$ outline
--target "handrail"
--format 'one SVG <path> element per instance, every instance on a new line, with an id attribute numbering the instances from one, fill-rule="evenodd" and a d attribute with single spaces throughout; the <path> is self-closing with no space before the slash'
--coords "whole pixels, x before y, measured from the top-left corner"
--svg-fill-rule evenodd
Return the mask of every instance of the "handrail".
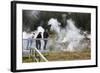
<path id="1" fill-rule="evenodd" d="M 32 40 L 50 40 L 47 38 L 32 38 Z M 27 39 L 22 39 L 25 40 L 29 40 Z"/>
<path id="2" fill-rule="evenodd" d="M 48 62 L 48 61 L 37 48 L 33 48 L 35 49 L 30 49 L 30 50 L 34 50 L 34 53 L 38 53 L 41 58 L 46 62 Z M 34 40 L 48 40 L 48 38 L 35 38 L 37 39 L 33 38 L 31 39 Z M 34 58 L 38 63 L 38 60 L 35 55 Z M 22 39 L 25 40 L 29 40 L 27 39 Z M 33 51 L 30 53 L 32 54 Z"/>
<path id="3" fill-rule="evenodd" d="M 34 48 L 42 58 L 44 61 L 48 62 L 48 61 L 41 53 L 38 49 Z"/>

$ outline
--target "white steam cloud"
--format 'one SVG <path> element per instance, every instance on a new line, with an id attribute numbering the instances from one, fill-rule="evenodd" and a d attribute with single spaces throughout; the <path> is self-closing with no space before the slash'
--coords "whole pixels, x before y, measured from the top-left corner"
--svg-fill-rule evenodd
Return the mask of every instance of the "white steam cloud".
<path id="1" fill-rule="evenodd" d="M 88 42 L 86 41 L 85 43 L 84 40 L 85 36 L 82 34 L 80 34 L 80 32 L 81 30 L 76 27 L 74 21 L 71 19 L 66 20 L 67 25 L 66 26 L 65 28 L 60 28 L 62 27 L 58 26 L 62 24 L 58 22 L 57 19 L 52 18 L 48 21 L 48 25 L 51 25 L 51 31 L 55 31 L 55 32 L 57 36 L 56 38 L 57 38 L 56 42 L 58 43 L 56 46 L 60 45 L 61 50 L 66 51 L 74 51 L 81 50 L 87 47 L 88 46 Z"/>

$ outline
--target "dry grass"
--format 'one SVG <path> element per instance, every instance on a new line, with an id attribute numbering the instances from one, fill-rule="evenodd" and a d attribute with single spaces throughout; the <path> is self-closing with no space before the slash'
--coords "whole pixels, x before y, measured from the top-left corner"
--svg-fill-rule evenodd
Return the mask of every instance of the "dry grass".
<path id="1" fill-rule="evenodd" d="M 70 60 L 84 60 L 92 58 L 91 57 L 90 51 L 85 51 L 83 52 L 63 52 L 59 53 L 61 52 L 57 53 L 53 53 L 55 52 L 49 54 L 47 57 L 48 60 L 51 61 L 62 61 L 67 60 L 65 61 Z"/>
<path id="2" fill-rule="evenodd" d="M 91 59 L 91 53 L 90 49 L 84 49 L 83 51 L 79 52 L 53 52 L 43 53 L 43 54 L 47 59 L 49 61 L 63 61 L 76 60 L 84 60 Z M 34 62 L 33 60 L 32 62 L 32 57 L 28 58 L 30 57 L 23 57 L 23 63 L 27 63 Z"/>

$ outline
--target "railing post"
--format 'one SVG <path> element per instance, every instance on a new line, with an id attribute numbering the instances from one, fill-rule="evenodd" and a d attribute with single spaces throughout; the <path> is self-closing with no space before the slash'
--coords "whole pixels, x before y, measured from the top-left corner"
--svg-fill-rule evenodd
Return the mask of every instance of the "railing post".
<path id="1" fill-rule="evenodd" d="M 43 55 L 37 48 L 33 48 L 32 50 L 31 46 L 29 50 L 28 48 L 29 52 L 29 56 L 28 54 L 30 60 L 32 57 L 32 61 L 36 62 L 34 61 L 39 62 L 42 60 L 47 61 L 48 61 Z M 38 39 L 39 40 L 45 40 L 43 39 Z M 26 40 L 28 39 L 24 39 L 22 40 Z M 37 40 L 37 39 L 33 39 L 33 40 Z"/>

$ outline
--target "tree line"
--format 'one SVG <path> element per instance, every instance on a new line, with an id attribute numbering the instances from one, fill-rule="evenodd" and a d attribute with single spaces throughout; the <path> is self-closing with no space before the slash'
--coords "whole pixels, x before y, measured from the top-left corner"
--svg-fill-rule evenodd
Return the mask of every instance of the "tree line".
<path id="1" fill-rule="evenodd" d="M 36 30 L 36 29 L 39 25 L 45 28 L 48 28 L 48 25 L 47 25 L 50 18 L 57 18 L 57 19 L 61 24 L 61 26 L 62 28 L 66 26 L 66 24 L 64 24 L 63 18 L 63 14 L 66 15 L 66 20 L 70 18 L 72 18 L 75 22 L 75 26 L 81 29 L 82 30 L 90 32 L 91 30 L 91 14 L 89 13 L 82 13 L 68 12 L 59 12 L 47 11 L 43 11 L 29 10 L 23 10 L 22 14 L 23 12 L 23 19 L 22 17 L 23 23 L 23 30 L 26 30 L 28 27 L 30 30 L 31 31 Z"/>

